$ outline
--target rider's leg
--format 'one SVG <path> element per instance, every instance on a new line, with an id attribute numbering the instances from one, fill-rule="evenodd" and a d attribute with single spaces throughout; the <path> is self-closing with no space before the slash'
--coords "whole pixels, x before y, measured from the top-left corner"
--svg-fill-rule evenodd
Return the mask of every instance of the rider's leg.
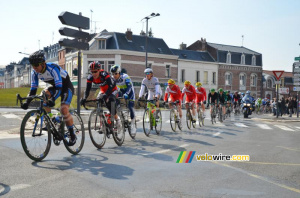
<path id="1" fill-rule="evenodd" d="M 195 103 L 192 103 L 191 109 L 192 108 L 193 119 L 195 119 L 196 115 Z"/>

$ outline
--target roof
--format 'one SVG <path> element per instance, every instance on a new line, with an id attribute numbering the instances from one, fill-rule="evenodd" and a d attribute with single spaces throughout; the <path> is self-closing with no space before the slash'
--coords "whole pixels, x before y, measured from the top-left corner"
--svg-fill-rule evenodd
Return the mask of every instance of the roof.
<path id="1" fill-rule="evenodd" d="M 178 55 L 179 57 L 179 59 L 192 60 L 198 61 L 215 62 L 211 56 L 208 52 L 203 52 L 188 50 L 171 49 L 170 49 L 173 53 L 174 55 Z"/>
<path id="2" fill-rule="evenodd" d="M 262 55 L 259 53 L 249 49 L 242 46 L 234 46 L 221 44 L 211 43 L 207 42 L 208 45 L 221 51 L 241 53 L 249 54 Z"/>

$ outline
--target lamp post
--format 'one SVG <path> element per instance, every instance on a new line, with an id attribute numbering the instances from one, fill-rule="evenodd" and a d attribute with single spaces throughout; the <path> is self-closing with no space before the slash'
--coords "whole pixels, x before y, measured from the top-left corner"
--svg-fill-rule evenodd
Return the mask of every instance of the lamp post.
<path id="1" fill-rule="evenodd" d="M 148 40 L 148 20 L 154 17 L 159 16 L 161 15 L 158 13 L 152 13 L 151 15 L 147 16 L 142 19 L 143 21 L 145 18 L 146 22 L 146 36 L 145 49 L 146 55 L 145 60 L 146 68 L 148 68 L 148 64 L 147 62 L 148 56 L 148 52 L 147 48 L 148 42 L 147 44 Z"/>

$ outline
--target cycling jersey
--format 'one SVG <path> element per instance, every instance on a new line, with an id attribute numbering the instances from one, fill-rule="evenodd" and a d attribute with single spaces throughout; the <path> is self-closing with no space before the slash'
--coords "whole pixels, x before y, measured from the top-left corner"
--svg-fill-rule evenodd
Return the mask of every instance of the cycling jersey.
<path id="1" fill-rule="evenodd" d="M 218 95 L 219 94 L 215 92 L 212 96 L 212 93 L 209 93 L 208 96 L 208 104 L 213 103 L 217 104 L 219 99 Z"/>
<path id="2" fill-rule="evenodd" d="M 195 86 L 190 85 L 189 88 L 185 87 L 182 89 L 182 101 L 185 93 L 186 94 L 186 98 L 185 100 L 186 104 L 188 102 L 194 102 L 194 101 L 196 97 L 196 91 L 194 87 Z"/>
<path id="3" fill-rule="evenodd" d="M 218 99 L 221 104 L 224 104 L 226 100 L 226 96 L 224 92 L 222 94 L 218 93 Z"/>
<path id="4" fill-rule="evenodd" d="M 240 100 L 240 95 L 239 94 L 235 95 L 234 93 L 233 98 L 234 102 L 239 102 Z"/>
<path id="5" fill-rule="evenodd" d="M 70 104 L 74 90 L 74 88 L 70 80 L 68 73 L 63 69 L 59 66 L 53 63 L 45 63 L 45 68 L 43 72 L 39 73 L 33 70 L 31 74 L 31 79 L 32 79 L 30 92 L 29 95 L 35 95 L 39 84 L 39 79 L 51 85 L 47 89 L 51 94 L 52 97 L 56 100 L 59 96 L 63 96 L 65 98 L 62 98 L 62 103 Z"/>
<path id="6" fill-rule="evenodd" d="M 226 101 L 229 103 L 231 103 L 232 99 L 231 95 L 226 95 Z"/>
<path id="7" fill-rule="evenodd" d="M 201 87 L 200 90 L 197 88 L 196 89 L 196 103 L 201 103 L 199 102 L 206 101 L 207 100 L 206 93 L 206 92 L 205 88 Z"/>
<path id="8" fill-rule="evenodd" d="M 117 86 L 122 94 L 127 94 L 129 99 L 131 100 L 135 100 L 135 94 L 133 85 L 131 80 L 129 76 L 127 75 L 129 74 L 121 73 L 119 79 L 116 79 L 115 81 Z"/>
<path id="9" fill-rule="evenodd" d="M 181 91 L 178 85 L 173 85 L 173 86 L 171 89 L 169 86 L 166 88 L 164 100 L 166 102 L 168 98 L 169 93 L 170 94 L 170 98 L 172 102 L 175 102 L 177 100 L 181 100 Z"/>
<path id="10" fill-rule="evenodd" d="M 92 83 L 97 84 L 99 84 L 100 88 L 100 93 L 106 94 L 108 96 L 112 94 L 115 95 L 117 94 L 117 89 L 115 81 L 113 80 L 109 74 L 105 71 L 101 71 L 99 75 L 99 78 L 95 79 L 93 78 L 92 74 L 89 75 L 87 79 L 87 85 L 84 98 L 87 98 L 91 89 L 92 85 Z"/>
<path id="11" fill-rule="evenodd" d="M 140 99 L 143 95 L 145 91 L 145 88 L 149 89 L 148 90 L 148 96 L 147 100 L 153 100 L 155 96 L 156 97 L 161 96 L 161 89 L 160 87 L 158 78 L 154 77 L 153 77 L 149 80 L 146 78 L 143 79 L 140 92 L 139 93 L 139 97 Z"/>

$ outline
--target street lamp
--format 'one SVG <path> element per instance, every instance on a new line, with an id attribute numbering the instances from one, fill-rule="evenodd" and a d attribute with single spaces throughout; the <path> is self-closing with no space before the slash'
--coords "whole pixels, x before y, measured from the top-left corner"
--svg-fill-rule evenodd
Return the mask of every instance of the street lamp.
<path id="1" fill-rule="evenodd" d="M 161 15 L 158 13 L 152 13 L 151 15 L 147 16 L 142 19 L 143 21 L 145 18 L 146 22 L 146 40 L 145 45 L 146 59 L 145 57 L 146 68 L 148 68 L 148 64 L 147 62 L 148 56 L 147 47 L 148 43 L 147 45 L 148 40 L 147 42 L 148 38 L 148 20 L 154 17 L 159 16 Z"/>
<path id="2" fill-rule="evenodd" d="M 18 53 L 30 56 L 31 55 L 26 53 L 20 52 L 18 52 Z"/>

